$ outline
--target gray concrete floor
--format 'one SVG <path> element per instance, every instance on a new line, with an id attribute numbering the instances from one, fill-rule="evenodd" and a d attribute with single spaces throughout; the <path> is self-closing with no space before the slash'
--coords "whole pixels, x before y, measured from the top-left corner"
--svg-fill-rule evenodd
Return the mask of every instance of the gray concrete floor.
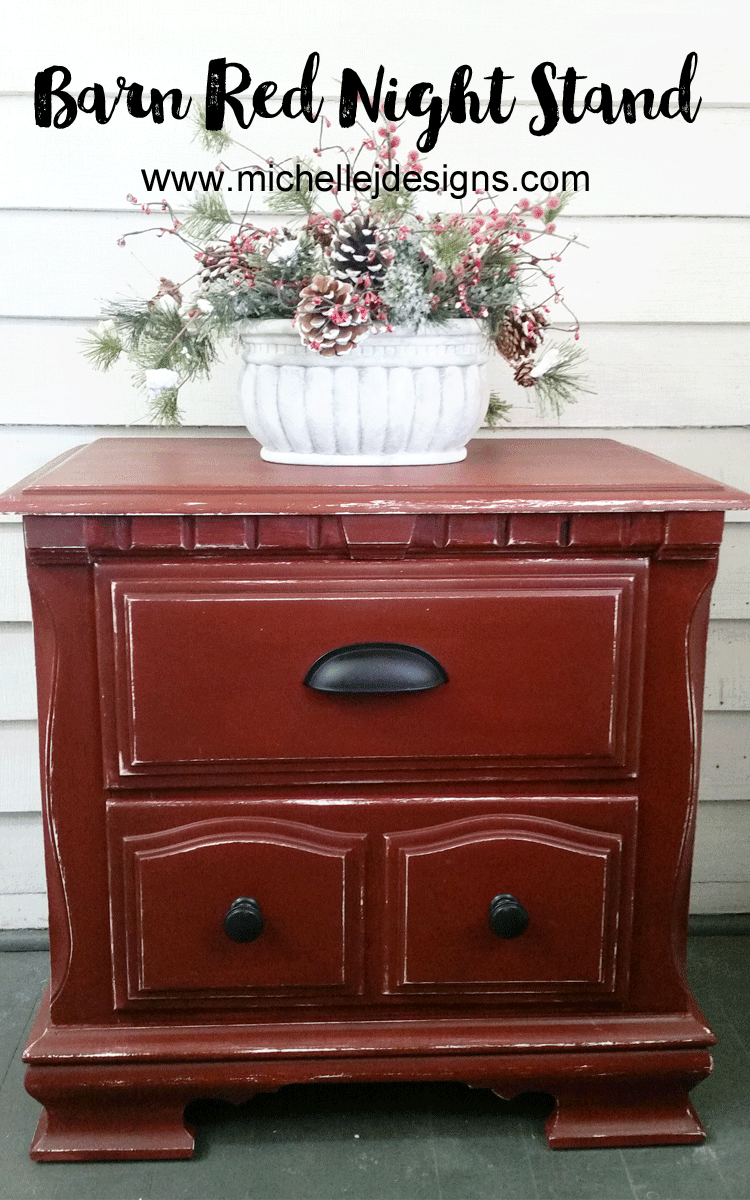
<path id="1" fill-rule="evenodd" d="M 513 1103 L 501 1103 L 489 1093 L 452 1085 L 327 1085 L 287 1088 L 237 1109 L 213 1101 L 191 1105 L 190 1120 L 197 1126 L 196 1157 L 187 1161 L 44 1164 L 30 1162 L 28 1148 L 40 1109 L 23 1090 L 21 1052 L 48 972 L 45 952 L 0 953 L 0 1200 L 63 1200 L 339 1200 L 639 1200 L 750 1200 L 750 936 L 690 938 L 690 974 L 694 991 L 719 1039 L 713 1075 L 692 1094 L 709 1135 L 705 1144 L 697 1146 L 550 1152 L 542 1128 L 550 1103 L 545 1097 L 524 1097 Z"/>

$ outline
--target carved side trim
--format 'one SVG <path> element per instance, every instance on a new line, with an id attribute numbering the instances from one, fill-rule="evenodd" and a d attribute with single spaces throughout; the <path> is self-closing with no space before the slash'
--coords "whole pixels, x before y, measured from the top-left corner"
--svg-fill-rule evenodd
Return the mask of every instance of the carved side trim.
<path id="1" fill-rule="evenodd" d="M 54 809 L 52 803 L 52 756 L 59 676 L 60 644 L 52 606 L 45 592 L 45 586 L 49 581 L 31 567 L 29 571 L 29 586 L 32 604 L 37 676 L 42 803 L 45 838 L 45 850 L 50 926 L 51 964 L 51 999 L 53 1003 L 64 987 L 71 967 L 73 935 L 69 901 Z"/>
<path id="2" fill-rule="evenodd" d="M 692 750 L 690 761 L 689 792 L 678 859 L 672 925 L 675 941 L 675 961 L 679 972 L 684 976 L 683 965 L 685 961 L 687 929 L 683 914 L 688 909 L 690 879 L 694 845 L 698 797 L 703 708 L 702 703 L 705 673 L 706 647 L 712 589 L 718 566 L 717 554 L 713 571 L 696 598 L 685 635 L 685 679 Z"/>
<path id="3" fill-rule="evenodd" d="M 674 558 L 693 559 L 713 558 L 717 553 L 722 537 L 724 518 L 724 512 L 678 512 L 667 514 L 665 520 L 665 533 L 657 557 L 664 559 Z"/>

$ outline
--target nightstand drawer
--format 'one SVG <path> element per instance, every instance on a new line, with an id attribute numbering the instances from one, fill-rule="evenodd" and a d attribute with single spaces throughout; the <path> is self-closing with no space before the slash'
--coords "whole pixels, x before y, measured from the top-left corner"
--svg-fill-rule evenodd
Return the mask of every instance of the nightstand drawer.
<path id="1" fill-rule="evenodd" d="M 564 801 L 558 802 L 556 819 L 536 814 L 556 806 L 552 800 L 533 806 L 519 800 L 515 814 L 475 817 L 386 834 L 386 891 L 389 916 L 386 944 L 386 993 L 432 996 L 504 996 L 508 999 L 561 1002 L 623 999 L 627 988 L 635 854 L 637 802 L 590 799 L 584 828 L 575 821 L 581 816 L 580 803 L 567 814 Z"/>
<path id="2" fill-rule="evenodd" d="M 111 786 L 146 776 L 165 783 L 174 778 L 281 773 L 336 779 L 367 769 L 377 778 L 405 770 L 474 770 L 514 766 L 528 771 L 623 776 L 636 772 L 642 682 L 647 564 L 637 559 L 604 561 L 572 559 L 563 564 L 524 559 L 419 561 L 399 563 L 330 563 L 267 564 L 161 563 L 98 567 L 98 619 L 107 783 Z M 305 684 L 312 665 L 338 648 L 362 644 L 411 649 L 435 659 L 443 671 L 428 690 L 396 694 L 359 691 L 321 692 Z"/>
<path id="3" fill-rule="evenodd" d="M 132 806 L 127 812 L 110 805 L 107 817 L 115 995 L 116 1008 L 140 1004 L 174 1007 L 201 1007 L 259 999 L 290 1000 L 356 995 L 361 993 L 363 952 L 362 907 L 365 834 L 335 832 L 283 820 L 243 817 L 196 819 L 165 829 L 155 806 Z M 208 811 L 197 805 L 195 815 Z"/>
<path id="4" fill-rule="evenodd" d="M 444 1007 L 460 996 L 463 1004 L 617 1004 L 627 997 L 638 803 L 633 796 L 424 798 L 370 803 L 349 795 L 326 807 L 312 797 L 284 799 L 285 819 L 273 818 L 274 800 L 241 799 L 227 793 L 166 802 L 110 801 L 107 810 L 113 967 L 116 1007 L 305 1006 L 319 1002 L 411 1008 L 422 1001 Z M 505 900 L 500 912 L 492 905 L 499 895 Z"/>

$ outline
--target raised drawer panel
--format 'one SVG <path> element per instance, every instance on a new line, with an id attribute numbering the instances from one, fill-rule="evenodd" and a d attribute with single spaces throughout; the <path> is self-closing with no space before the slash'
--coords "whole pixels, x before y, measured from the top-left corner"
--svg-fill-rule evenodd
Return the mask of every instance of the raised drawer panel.
<path id="1" fill-rule="evenodd" d="M 255 996 L 293 998 L 325 994 L 351 996 L 362 991 L 362 903 L 365 834 L 335 832 L 281 820 L 237 817 L 194 821 L 163 830 L 137 832 L 150 822 L 137 808 L 126 813 L 110 807 L 108 822 L 115 994 L 117 1008 L 139 1003 L 201 1007 L 222 1000 Z M 258 902 L 263 922 L 262 933 L 253 941 L 237 942 L 225 933 L 223 921 L 233 901 L 246 896 Z"/>
<path id="2" fill-rule="evenodd" d="M 643 661 L 647 563 L 643 560 L 569 560 L 564 564 L 518 559 L 501 563 L 433 561 L 367 564 L 299 563 L 293 568 L 269 564 L 165 563 L 99 566 L 98 607 L 106 772 L 109 785 L 144 775 L 165 782 L 174 777 L 280 772 L 334 776 L 368 767 L 381 777 L 401 768 L 496 769 L 513 765 L 536 771 L 634 775 L 637 766 Z M 304 686 L 308 669 L 321 656 L 341 646 L 374 641 L 416 646 L 435 657 L 447 673 L 447 683 L 425 692 L 394 695 L 329 695 Z"/>
<path id="3" fill-rule="evenodd" d="M 531 814 L 476 817 L 387 835 L 387 900 L 390 913 L 385 990 L 397 993 L 445 994 L 498 993 L 516 997 L 563 1000 L 623 997 L 627 983 L 635 838 L 636 801 L 619 801 L 619 829 L 606 832 Z M 496 895 L 514 896 L 529 918 L 527 928 L 519 934 L 505 938 L 494 932 L 489 921 L 490 903 Z"/>

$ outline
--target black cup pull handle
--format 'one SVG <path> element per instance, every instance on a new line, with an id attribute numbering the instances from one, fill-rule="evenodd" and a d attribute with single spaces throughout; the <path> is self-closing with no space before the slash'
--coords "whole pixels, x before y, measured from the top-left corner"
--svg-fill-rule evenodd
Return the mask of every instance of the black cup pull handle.
<path id="1" fill-rule="evenodd" d="M 310 668 L 304 680 L 305 685 L 319 691 L 344 694 L 388 694 L 426 691 L 448 682 L 447 672 L 433 656 L 418 647 L 398 643 L 370 642 L 347 645 L 330 651 L 318 658 Z"/>

